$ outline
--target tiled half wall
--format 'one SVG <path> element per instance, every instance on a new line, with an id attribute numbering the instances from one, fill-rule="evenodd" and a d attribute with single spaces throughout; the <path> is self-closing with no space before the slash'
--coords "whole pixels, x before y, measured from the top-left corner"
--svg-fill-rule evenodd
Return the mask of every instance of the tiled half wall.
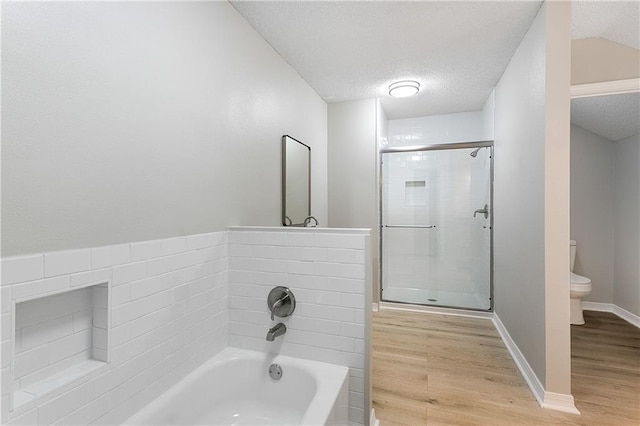
<path id="1" fill-rule="evenodd" d="M 288 232 L 278 232 L 281 228 L 243 228 L 230 228 L 229 239 L 229 320 L 229 345 L 254 350 L 274 353 L 347 366 L 350 370 L 350 386 L 349 393 L 350 409 L 349 418 L 352 423 L 365 424 L 365 415 L 369 410 L 365 389 L 368 389 L 368 336 L 371 300 L 369 230 L 315 230 L 288 228 Z M 296 298 L 296 309 L 292 316 L 271 321 L 266 301 L 269 290 L 278 285 L 289 287 Z M 280 321 L 288 327 L 285 335 L 273 342 L 266 341 L 266 330 Z"/>
<path id="2" fill-rule="evenodd" d="M 118 424 L 170 387 L 201 363 L 226 346 L 228 317 L 227 284 L 227 231 L 207 234 L 112 246 L 8 258 L 2 259 L 2 423 L 25 424 Z M 107 316 L 101 315 L 101 306 L 110 305 Z M 89 335 L 86 321 L 91 321 L 94 327 Z M 99 329 L 106 330 L 108 338 L 106 342 Z M 92 318 L 87 318 L 89 308 L 93 311 Z M 58 352 L 64 354 L 51 359 Z"/>
<path id="3" fill-rule="evenodd" d="M 87 249 L 56 252 L 2 259 L 1 314 L 1 337 L 2 424 L 119 424 L 227 345 L 344 365 L 350 368 L 350 421 L 363 425 L 368 406 L 368 328 L 371 302 L 369 230 L 304 229 L 240 227 L 213 233 Z M 290 286 L 298 302 L 294 316 L 280 320 L 288 326 L 288 332 L 274 342 L 265 341 L 266 331 L 277 322 L 271 322 L 265 300 L 269 289 L 276 285 Z M 36 354 L 48 348 L 70 348 L 44 360 Z M 77 342 L 77 351 L 64 342 Z M 29 394 L 34 389 L 42 393 Z"/>

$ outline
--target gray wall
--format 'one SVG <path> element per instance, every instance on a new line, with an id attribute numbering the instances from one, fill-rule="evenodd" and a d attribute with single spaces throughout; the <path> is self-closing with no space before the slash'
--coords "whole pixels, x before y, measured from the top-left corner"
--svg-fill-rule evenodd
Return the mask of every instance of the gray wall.
<path id="1" fill-rule="evenodd" d="M 615 172 L 614 176 L 615 198 L 615 214 L 614 275 L 614 304 L 640 317 L 640 135 L 635 135 L 628 138 L 615 142 Z"/>
<path id="2" fill-rule="evenodd" d="M 570 51 L 571 5 L 566 2 L 545 2 L 511 60 L 495 90 L 495 246 L 494 281 L 496 312 L 543 387 L 544 395 L 538 394 L 544 405 L 566 410 L 574 410 L 571 394 L 571 357 L 569 315 L 569 241 L 570 102 Z"/>
<path id="3" fill-rule="evenodd" d="M 328 188 L 329 200 L 328 204 L 329 226 L 336 227 L 374 228 L 376 224 L 376 166 L 376 99 L 363 100 L 328 104 Z"/>
<path id="4" fill-rule="evenodd" d="M 545 89 L 545 25 L 544 14 L 538 14 L 507 67 L 495 90 L 494 237 L 494 292 L 496 312 L 543 385 L 545 377 L 545 260 L 544 195 Z"/>
<path id="5" fill-rule="evenodd" d="M 372 253 L 372 263 L 373 267 L 372 276 L 373 287 L 372 292 L 372 302 L 380 302 L 381 286 L 381 276 L 380 258 L 381 254 L 380 247 L 381 237 L 380 233 L 381 229 L 379 226 L 381 222 L 380 201 L 380 195 L 379 186 L 376 186 L 376 215 L 375 220 L 376 226 L 371 230 Z M 376 173 L 376 184 L 380 182 L 380 163 L 381 159 L 379 151 L 380 147 L 388 143 L 389 133 L 389 121 L 383 108 L 379 97 L 376 101 L 376 109 L 377 113 L 376 122 L 376 138 L 377 136 L 375 167 Z"/>
<path id="6" fill-rule="evenodd" d="M 577 126 L 571 126 L 571 237 L 578 242 L 575 272 L 590 278 L 593 284 L 592 292 L 584 300 L 602 303 L 611 303 L 636 315 L 640 314 L 640 135 L 635 135 L 617 142 L 613 142 Z"/>
<path id="7" fill-rule="evenodd" d="M 377 113 L 378 103 L 376 99 L 361 100 L 330 104 L 328 106 L 328 226 L 340 228 L 371 228 L 373 299 L 378 301 L 379 295 L 378 273 L 379 267 L 378 231 L 377 152 Z"/>
<path id="8" fill-rule="evenodd" d="M 115 3 L 102 2 L 2 3 L 2 256 L 152 239 L 225 229 L 229 225 L 278 225 L 280 221 L 280 136 L 286 132 L 312 147 L 313 191 L 312 212 L 323 225 L 327 225 L 326 148 L 326 104 L 227 2 Z"/>
<path id="9" fill-rule="evenodd" d="M 614 260 L 614 142 L 592 133 L 578 126 L 571 125 L 571 238 L 577 241 L 577 254 L 574 272 L 590 278 L 593 284 L 591 293 L 585 300 L 604 303 L 613 303 L 614 272 L 613 268 Z"/>

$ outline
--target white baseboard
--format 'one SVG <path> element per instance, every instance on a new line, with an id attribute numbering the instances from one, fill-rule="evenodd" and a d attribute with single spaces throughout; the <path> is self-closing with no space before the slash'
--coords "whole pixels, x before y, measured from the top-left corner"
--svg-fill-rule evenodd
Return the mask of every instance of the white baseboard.
<path id="1" fill-rule="evenodd" d="M 640 329 L 640 316 L 634 314 L 614 304 L 612 312 L 621 318 L 632 324 Z"/>
<path id="2" fill-rule="evenodd" d="M 380 421 L 376 418 L 374 409 L 371 409 L 371 412 L 369 425 L 372 426 L 380 426 Z"/>
<path id="3" fill-rule="evenodd" d="M 592 302 L 586 301 L 582 301 L 582 306 L 583 310 L 586 310 L 602 312 L 613 312 L 613 305 L 610 303 Z"/>
<path id="4" fill-rule="evenodd" d="M 511 337 L 505 327 L 496 313 L 494 313 L 493 322 L 505 345 L 510 353 L 512 358 L 517 366 L 532 392 L 538 403 L 542 406 L 544 399 L 544 388 L 533 370 L 528 363 L 516 344 Z"/>
<path id="5" fill-rule="evenodd" d="M 584 310 L 587 310 L 603 312 L 611 312 L 633 325 L 640 328 L 640 316 L 634 314 L 614 304 L 610 303 L 606 303 L 583 301 L 582 306 Z"/>
<path id="6" fill-rule="evenodd" d="M 554 410 L 559 411 L 565 412 L 573 414 L 581 414 L 579 410 L 575 407 L 575 403 L 574 399 L 572 395 L 554 393 L 545 391 L 544 394 L 544 401 L 541 405 L 541 407 Z"/>
<path id="7" fill-rule="evenodd" d="M 569 394 L 561 394 L 545 391 L 539 379 L 509 334 L 506 328 L 496 313 L 494 313 L 492 320 L 496 328 L 518 368 L 533 394 L 539 405 L 544 408 L 576 414 L 581 414 L 575 406 L 573 396 Z"/>

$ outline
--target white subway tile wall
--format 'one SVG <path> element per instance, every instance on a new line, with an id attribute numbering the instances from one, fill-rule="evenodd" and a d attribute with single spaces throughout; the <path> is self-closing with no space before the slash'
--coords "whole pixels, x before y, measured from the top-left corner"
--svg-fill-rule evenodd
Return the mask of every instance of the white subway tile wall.
<path id="1" fill-rule="evenodd" d="M 45 277 L 49 277 L 63 275 L 67 275 L 76 272 L 91 270 L 91 250 L 87 249 L 83 249 L 81 250 L 72 250 L 47 253 L 44 256 L 44 269 Z"/>
<path id="2" fill-rule="evenodd" d="M 266 228 L 236 228 L 225 231 L 177 238 L 2 259 L 1 311 L 2 328 L 0 338 L 3 424 L 119 424 L 227 345 L 344 365 L 350 367 L 350 422 L 364 424 L 368 403 L 365 396 L 368 383 L 368 326 L 371 289 L 369 230 L 349 230 Z M 276 285 L 290 286 L 297 299 L 297 309 L 292 317 L 281 319 L 288 327 L 287 333 L 273 342 L 266 342 L 266 331 L 278 321 L 271 322 L 266 305 L 267 293 Z M 26 385 L 40 396 L 32 399 L 24 392 L 10 393 Z M 47 344 L 74 337 L 74 341 L 49 350 Z M 16 327 L 12 328 L 12 302 L 18 302 Z M 61 358 L 52 370 L 49 362 L 52 356 Z M 107 282 L 110 287 L 88 287 Z M 12 348 L 12 332 L 15 336 L 15 354 Z M 106 309 L 105 299 L 110 298 L 110 309 Z M 12 364 L 16 383 L 12 383 Z M 109 329 L 108 345 L 104 344 Z"/>
<path id="3" fill-rule="evenodd" d="M 40 254 L 37 255 L 14 257 L 2 260 L 2 283 L 5 285 L 27 281 L 41 279 L 44 277 L 44 255 Z"/>
<path id="4" fill-rule="evenodd" d="M 349 420 L 357 424 L 365 424 L 365 374 L 367 370 L 368 342 L 366 331 L 369 315 L 371 283 L 368 271 L 371 267 L 368 231 L 294 230 L 283 228 L 231 228 L 229 232 L 229 345 L 247 349 L 275 353 L 350 367 Z M 288 286 L 296 297 L 296 309 L 292 316 L 271 321 L 266 299 L 269 292 L 276 285 Z M 267 330 L 279 322 L 287 325 L 287 332 L 273 342 L 266 341 Z"/>
<path id="5" fill-rule="evenodd" d="M 2 259 L 1 347 L 2 423 L 17 424 L 118 424 L 159 395 L 193 369 L 227 345 L 228 312 L 227 287 L 227 231 L 137 243 Z M 109 364 L 94 360 L 107 360 L 107 332 L 109 324 L 107 298 L 111 298 L 111 334 Z M 12 327 L 12 301 L 15 302 L 15 350 L 11 349 Z M 19 390 L 25 387 L 41 396 L 36 399 Z M 10 395 L 18 407 L 10 411 Z M 105 286 L 85 286 L 109 282 L 109 292 Z M 12 357 L 14 366 L 13 385 L 11 373 Z"/>

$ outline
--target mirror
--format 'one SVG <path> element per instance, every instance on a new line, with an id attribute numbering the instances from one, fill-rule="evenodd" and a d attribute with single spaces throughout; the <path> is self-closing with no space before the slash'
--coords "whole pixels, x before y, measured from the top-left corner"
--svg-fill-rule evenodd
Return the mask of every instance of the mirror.
<path id="1" fill-rule="evenodd" d="M 310 147 L 288 135 L 282 135 L 282 176 L 283 188 L 282 211 L 282 224 L 285 226 L 308 226 L 308 219 L 311 215 L 310 186 L 311 179 L 310 172 Z"/>

